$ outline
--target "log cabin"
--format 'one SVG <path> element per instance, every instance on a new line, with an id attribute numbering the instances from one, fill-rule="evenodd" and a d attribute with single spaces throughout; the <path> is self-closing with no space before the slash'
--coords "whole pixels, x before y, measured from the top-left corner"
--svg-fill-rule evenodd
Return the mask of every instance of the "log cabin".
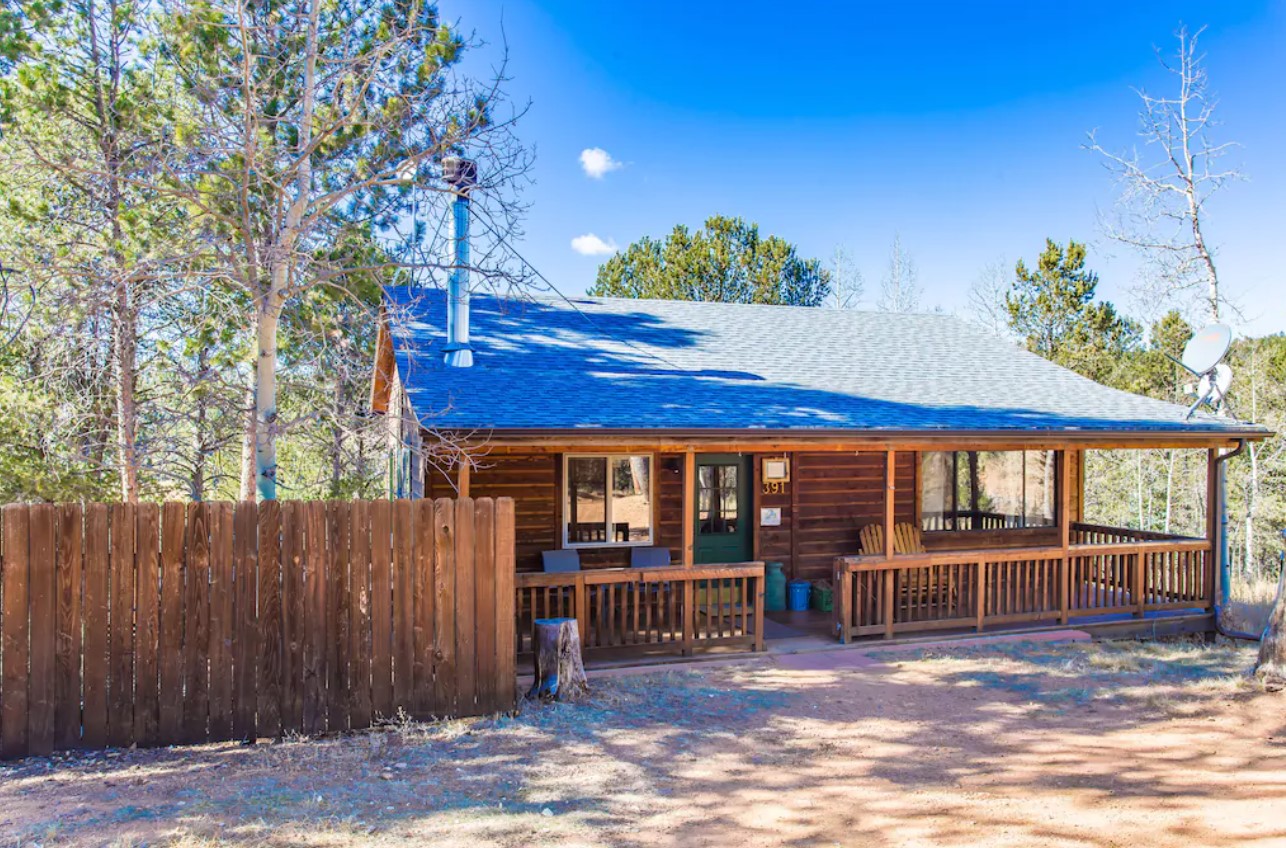
<path id="1" fill-rule="evenodd" d="M 947 315 L 893 314 L 783 306 L 597 298 L 518 298 L 404 287 L 387 290 L 378 336 L 371 408 L 387 416 L 390 436 L 390 497 L 512 497 L 515 501 L 520 650 L 532 617 L 574 614 L 589 652 L 632 646 L 689 652 L 707 645 L 764 646 L 764 563 L 779 563 L 789 579 L 829 583 L 835 594 L 824 626 L 839 641 L 940 631 L 1051 626 L 1181 615 L 1198 630 L 1212 627 L 1219 562 L 1220 462 L 1246 442 L 1270 435 L 1263 427 L 1104 387 Z M 1083 458 L 1088 450 L 1182 448 L 1204 450 L 1208 471 L 1204 532 L 1190 536 L 1086 523 Z"/>

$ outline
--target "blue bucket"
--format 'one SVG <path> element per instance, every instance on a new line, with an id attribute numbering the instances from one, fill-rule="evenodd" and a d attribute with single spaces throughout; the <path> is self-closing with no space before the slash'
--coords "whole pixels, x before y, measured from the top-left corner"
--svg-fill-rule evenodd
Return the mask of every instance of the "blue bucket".
<path id="1" fill-rule="evenodd" d="M 787 587 L 788 591 L 788 611 L 804 611 L 808 609 L 811 584 L 806 580 L 797 579 L 788 581 Z"/>

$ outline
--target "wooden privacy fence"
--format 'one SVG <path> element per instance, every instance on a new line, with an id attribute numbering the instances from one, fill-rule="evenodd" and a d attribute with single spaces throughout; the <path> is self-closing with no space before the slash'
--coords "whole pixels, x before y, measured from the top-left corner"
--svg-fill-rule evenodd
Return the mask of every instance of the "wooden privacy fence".
<path id="1" fill-rule="evenodd" d="M 73 748 L 187 743 L 357 729 L 402 714 L 419 718 L 475 715 L 511 709 L 516 703 L 513 500 L 467 499 L 419 501 L 16 505 L 4 507 L 0 541 L 0 756 L 11 758 Z"/>

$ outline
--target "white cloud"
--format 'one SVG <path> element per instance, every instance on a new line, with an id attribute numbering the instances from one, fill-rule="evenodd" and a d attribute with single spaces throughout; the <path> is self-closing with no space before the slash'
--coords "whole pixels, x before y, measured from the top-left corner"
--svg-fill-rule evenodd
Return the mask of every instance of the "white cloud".
<path id="1" fill-rule="evenodd" d="M 612 239 L 604 240 L 592 233 L 588 233 L 571 239 L 571 246 L 573 250 L 582 255 L 589 256 L 596 256 L 609 255 L 614 253 L 619 249 Z"/>
<path id="2" fill-rule="evenodd" d="M 615 159 L 605 150 L 601 148 L 588 148 L 581 151 L 579 159 L 582 167 L 587 176 L 594 179 L 601 179 L 608 173 L 623 167 L 623 163 Z"/>

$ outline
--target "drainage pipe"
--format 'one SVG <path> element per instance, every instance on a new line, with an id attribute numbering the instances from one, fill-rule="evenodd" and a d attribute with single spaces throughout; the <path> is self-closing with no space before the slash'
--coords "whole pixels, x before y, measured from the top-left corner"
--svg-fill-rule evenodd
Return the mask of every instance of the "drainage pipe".
<path id="1" fill-rule="evenodd" d="M 1217 493 L 1218 503 L 1214 506 L 1219 510 L 1218 537 L 1215 541 L 1219 554 L 1219 568 L 1220 586 L 1215 598 L 1214 613 L 1216 632 L 1228 638 L 1258 642 L 1261 637 L 1239 631 L 1224 629 L 1222 622 L 1222 611 L 1228 601 L 1231 575 L 1228 539 L 1228 516 L 1226 502 L 1226 475 L 1224 465 L 1226 461 L 1244 452 L 1247 446 L 1246 439 L 1239 439 L 1237 447 L 1230 452 L 1217 456 L 1215 460 L 1215 472 L 1217 476 Z"/>

